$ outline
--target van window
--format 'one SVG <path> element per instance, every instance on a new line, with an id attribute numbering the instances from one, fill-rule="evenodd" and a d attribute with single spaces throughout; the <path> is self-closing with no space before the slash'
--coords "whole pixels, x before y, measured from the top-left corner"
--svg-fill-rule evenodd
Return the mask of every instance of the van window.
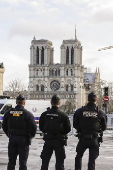
<path id="1" fill-rule="evenodd" d="M 0 104 L 0 109 L 1 109 L 4 104 Z"/>
<path id="2" fill-rule="evenodd" d="M 5 105 L 1 112 L 1 114 L 3 114 L 8 110 L 13 107 L 12 106 L 10 103 L 9 105 Z"/>

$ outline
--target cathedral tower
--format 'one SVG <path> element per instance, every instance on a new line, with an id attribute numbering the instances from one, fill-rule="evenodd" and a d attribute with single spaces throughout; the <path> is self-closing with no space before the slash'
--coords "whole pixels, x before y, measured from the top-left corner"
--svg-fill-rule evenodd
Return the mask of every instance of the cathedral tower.
<path id="1" fill-rule="evenodd" d="M 61 64 L 72 65 L 79 64 L 77 65 L 82 65 L 82 47 L 80 41 L 78 41 L 76 34 L 76 28 L 75 31 L 75 39 L 73 39 L 63 40 L 61 47 Z"/>
<path id="2" fill-rule="evenodd" d="M 44 92 L 47 91 L 47 80 L 46 80 L 48 76 L 48 67 L 49 65 L 53 65 L 53 52 L 54 50 L 52 46 L 52 42 L 44 39 L 36 40 L 35 36 L 31 42 L 30 53 L 30 57 L 29 74 L 29 90 L 28 88 L 29 94 L 29 98 L 44 98 Z"/>
<path id="3" fill-rule="evenodd" d="M 44 65 L 53 64 L 53 51 L 52 42 L 49 41 L 44 39 L 38 40 L 36 40 L 35 36 L 31 43 L 30 52 L 30 64 L 33 65 L 38 65 L 36 66 L 40 65 L 40 66 Z"/>

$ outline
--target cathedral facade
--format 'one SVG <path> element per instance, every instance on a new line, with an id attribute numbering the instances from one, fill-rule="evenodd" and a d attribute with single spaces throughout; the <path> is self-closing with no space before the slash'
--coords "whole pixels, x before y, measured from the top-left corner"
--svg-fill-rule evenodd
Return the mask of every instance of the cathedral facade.
<path id="1" fill-rule="evenodd" d="M 29 91 L 28 89 L 30 99 L 44 99 L 46 100 L 51 98 L 53 94 L 57 94 L 59 95 L 61 99 L 67 100 L 71 99 L 75 101 L 76 102 L 76 106 L 78 107 L 82 105 L 86 102 L 85 99 L 84 78 L 84 67 L 82 64 L 82 47 L 80 41 L 77 39 L 76 34 L 76 30 L 75 32 L 75 38 L 73 39 L 63 40 L 63 41 L 60 48 L 61 54 L 60 59 L 60 63 L 54 64 L 54 49 L 51 41 L 43 39 L 37 40 L 36 40 L 35 36 L 34 38 L 31 42 L 30 50 L 30 54 L 29 75 Z"/>

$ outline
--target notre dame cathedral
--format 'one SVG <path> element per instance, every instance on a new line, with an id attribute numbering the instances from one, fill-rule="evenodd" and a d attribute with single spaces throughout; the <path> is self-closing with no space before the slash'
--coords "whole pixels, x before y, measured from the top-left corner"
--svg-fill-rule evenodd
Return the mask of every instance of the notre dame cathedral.
<path id="1" fill-rule="evenodd" d="M 87 91 L 94 89 L 95 89 L 94 84 L 99 81 L 100 77 L 99 70 L 94 73 L 89 73 L 85 72 L 86 68 L 82 65 L 82 47 L 81 43 L 77 38 L 76 33 L 76 29 L 75 31 L 75 38 L 73 39 L 63 40 L 63 41 L 60 48 L 61 54 L 60 59 L 60 63 L 54 64 L 54 50 L 52 42 L 48 40 L 43 39 L 37 40 L 36 40 L 35 36 L 34 38 L 31 42 L 30 50 L 30 54 L 29 75 L 29 98 L 32 99 L 44 99 L 46 100 L 51 98 L 53 94 L 57 93 L 60 97 L 60 98 L 66 100 L 64 101 L 71 99 L 75 100 L 76 104 L 76 106 L 80 106 L 84 104 L 86 101 L 86 95 Z"/>

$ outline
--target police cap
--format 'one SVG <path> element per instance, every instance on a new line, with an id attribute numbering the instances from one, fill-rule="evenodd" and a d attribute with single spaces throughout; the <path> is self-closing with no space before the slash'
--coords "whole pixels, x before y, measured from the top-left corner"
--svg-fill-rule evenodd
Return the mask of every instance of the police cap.
<path id="1" fill-rule="evenodd" d="M 93 92 L 92 92 L 88 94 L 88 101 L 95 101 L 93 100 L 97 98 L 97 97 L 95 93 Z"/>
<path id="2" fill-rule="evenodd" d="M 17 100 L 22 100 L 20 101 L 25 100 L 25 97 L 24 96 L 20 94 L 16 99 Z"/>

